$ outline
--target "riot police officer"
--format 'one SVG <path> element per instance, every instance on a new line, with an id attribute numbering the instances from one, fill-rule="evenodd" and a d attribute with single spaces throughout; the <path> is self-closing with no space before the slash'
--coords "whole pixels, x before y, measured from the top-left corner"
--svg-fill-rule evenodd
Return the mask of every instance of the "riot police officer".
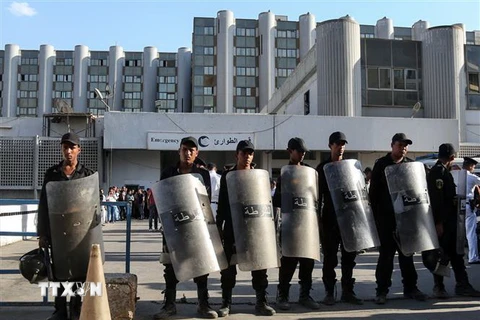
<path id="1" fill-rule="evenodd" d="M 413 160 L 407 157 L 408 148 L 413 142 L 403 133 L 397 133 L 392 137 L 391 146 L 391 151 L 383 157 L 376 160 L 372 173 L 370 184 L 369 196 L 371 201 L 373 214 L 376 222 L 380 240 L 379 256 L 375 274 L 377 286 L 375 303 L 380 304 L 385 304 L 387 294 L 392 283 L 393 261 L 396 253 L 398 250 L 398 259 L 403 279 L 404 295 L 406 297 L 421 301 L 426 300 L 426 295 L 419 290 L 417 286 L 417 281 L 418 277 L 413 260 L 413 256 L 405 256 L 398 247 L 393 235 L 396 228 L 395 214 L 388 187 L 385 174 L 385 167 L 404 162 L 412 162 Z"/>
<path id="2" fill-rule="evenodd" d="M 223 239 L 224 249 L 228 263 L 230 263 L 235 250 L 235 244 L 234 231 L 232 217 L 232 210 L 230 206 L 226 175 L 236 170 L 250 170 L 254 169 L 252 163 L 254 155 L 254 146 L 252 142 L 248 140 L 242 140 L 237 144 L 236 151 L 236 165 L 222 174 L 220 182 L 220 187 L 218 205 L 216 220 L 217 226 Z M 258 314 L 266 316 L 271 316 L 276 313 L 274 309 L 268 305 L 266 294 L 266 290 L 268 286 L 267 271 L 266 269 L 252 271 L 252 284 L 256 294 L 256 302 L 255 309 Z M 218 312 L 219 317 L 224 317 L 229 315 L 232 302 L 232 292 L 236 282 L 236 276 L 237 272 L 235 264 L 221 271 L 222 304 Z"/>
<path id="3" fill-rule="evenodd" d="M 289 299 L 289 295 L 290 283 L 298 263 L 299 265 L 299 279 L 300 287 L 299 304 L 303 305 L 311 309 L 319 309 L 320 305 L 312 299 L 309 293 L 312 287 L 312 275 L 315 263 L 314 259 L 308 258 L 291 257 L 282 255 L 281 260 L 281 265 L 279 271 L 279 284 L 277 288 L 277 305 L 280 310 L 290 310 Z M 305 155 L 308 150 L 303 139 L 298 137 L 289 139 L 287 150 L 289 154 L 289 165 L 308 166 L 303 161 Z M 273 206 L 281 209 L 282 192 L 281 181 L 281 177 L 278 177 L 275 192 L 273 198 Z"/>
<path id="4" fill-rule="evenodd" d="M 195 165 L 195 161 L 199 152 L 198 149 L 198 143 L 195 138 L 190 136 L 182 139 L 180 145 L 179 151 L 180 160 L 176 165 L 165 168 L 162 172 L 160 180 L 183 174 L 196 173 L 201 175 L 209 196 L 211 199 L 210 177 L 207 170 Z M 154 315 L 154 319 L 165 319 L 176 314 L 176 286 L 178 282 L 172 264 L 166 262 L 164 272 L 164 276 L 166 285 L 164 306 L 162 308 L 161 312 Z M 198 301 L 197 313 L 203 318 L 217 318 L 217 314 L 214 310 L 210 308 L 208 301 L 208 290 L 207 286 L 208 274 L 194 278 L 197 287 Z M 168 247 L 166 246 L 165 237 L 163 237 L 163 243 L 165 251 L 168 251 Z M 154 199 L 161 202 L 161 199 Z"/>
<path id="5" fill-rule="evenodd" d="M 52 230 L 50 226 L 49 211 L 47 200 L 46 186 L 48 182 L 55 181 L 68 181 L 83 178 L 91 175 L 95 172 L 78 162 L 78 156 L 81 152 L 80 139 L 77 134 L 70 132 L 63 135 L 61 139 L 61 151 L 64 159 L 59 163 L 47 169 L 44 178 L 38 208 L 38 214 L 37 233 L 39 237 L 39 247 L 48 248 L 55 245 L 52 241 L 52 233 L 62 231 L 60 230 Z M 69 319 L 67 308 L 67 298 L 61 296 L 64 290 L 62 287 L 58 289 L 58 293 L 54 300 L 55 311 L 48 320 L 65 320 Z M 76 295 L 70 299 L 70 320 L 79 319 L 81 307 L 81 296 Z M 64 281 L 68 279 L 49 279 L 53 281 Z M 79 281 L 85 281 L 85 279 L 76 279 Z M 55 266 L 59 270 L 62 266 Z M 84 276 L 86 278 L 86 269 Z"/>
<path id="6" fill-rule="evenodd" d="M 324 257 L 324 261 L 322 270 L 323 274 L 322 280 L 323 280 L 326 293 L 323 303 L 327 305 L 331 305 L 335 304 L 334 290 L 335 290 L 336 277 L 335 268 L 338 264 L 337 254 L 339 245 L 341 249 L 341 264 L 342 276 L 341 280 L 342 288 L 342 293 L 341 300 L 350 303 L 359 305 L 364 303 L 361 299 L 357 298 L 353 290 L 355 281 L 353 277 L 353 269 L 355 265 L 356 252 L 347 252 L 342 243 L 340 232 L 332 199 L 325 176 L 324 167 L 328 163 L 336 161 L 341 161 L 345 150 L 345 146 L 348 142 L 344 133 L 338 131 L 332 133 L 329 137 L 330 156 L 327 160 L 320 163 L 316 169 L 319 176 L 319 204 L 323 203 L 320 221 L 320 235 Z"/>
<path id="7" fill-rule="evenodd" d="M 439 145 L 438 160 L 431 169 L 427 177 L 428 189 L 436 228 L 441 248 L 450 260 L 456 279 L 455 294 L 463 296 L 480 297 L 480 292 L 474 289 L 469 282 L 463 257 L 464 253 L 457 253 L 457 241 L 464 241 L 464 239 L 457 239 L 457 229 L 458 209 L 454 179 L 450 172 L 450 167 L 454 160 L 455 150 L 452 144 L 448 143 Z M 445 289 L 443 276 L 434 274 L 434 286 L 433 291 L 436 298 L 449 298 Z M 461 248 L 463 252 L 463 244 Z"/>

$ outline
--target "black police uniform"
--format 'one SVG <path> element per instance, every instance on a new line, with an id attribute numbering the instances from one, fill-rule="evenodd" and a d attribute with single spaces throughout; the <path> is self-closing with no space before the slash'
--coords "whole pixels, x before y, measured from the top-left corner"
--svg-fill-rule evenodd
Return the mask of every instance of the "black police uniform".
<path id="1" fill-rule="evenodd" d="M 219 197 L 216 221 L 217 226 L 222 236 L 224 249 L 229 267 L 221 271 L 221 279 L 222 297 L 223 303 L 222 308 L 230 306 L 232 298 L 232 291 L 236 283 L 237 270 L 235 265 L 230 265 L 230 263 L 232 256 L 236 252 L 231 210 L 229 202 L 228 188 L 227 186 L 226 175 L 231 172 L 237 170 L 237 164 L 231 169 L 224 172 L 221 177 L 220 184 Z M 266 290 L 268 286 L 267 273 L 266 269 L 251 271 L 253 288 L 256 292 L 257 301 L 257 305 L 266 304 Z M 251 170 L 253 170 L 253 166 L 251 166 Z"/>
<path id="2" fill-rule="evenodd" d="M 341 280 L 342 286 L 342 295 L 349 295 L 353 294 L 354 279 L 353 278 L 353 269 L 356 265 L 355 260 L 357 252 L 348 252 L 344 249 L 333 203 L 324 172 L 324 166 L 333 160 L 330 158 L 319 164 L 316 169 L 319 176 L 319 205 L 323 204 L 321 215 L 319 220 L 320 224 L 320 236 L 324 258 L 322 271 L 323 275 L 322 278 L 327 296 L 333 297 L 336 280 L 336 275 L 335 268 L 338 264 L 337 254 L 339 245 L 341 249 L 341 266 L 342 276 Z"/>
<path id="3" fill-rule="evenodd" d="M 168 299 L 172 293 L 175 294 L 176 289 L 176 285 L 178 282 L 172 264 L 164 264 L 165 267 L 164 272 L 164 277 L 166 284 L 166 295 Z M 204 184 L 207 190 L 209 199 L 211 199 L 211 183 L 209 173 L 206 169 L 199 168 L 194 165 L 189 173 L 196 173 L 201 175 L 203 179 Z M 179 170 L 180 163 L 177 163 L 177 165 L 168 167 L 163 170 L 161 174 L 160 180 L 162 180 L 182 174 Z M 207 290 L 207 282 L 208 274 L 198 277 L 194 278 L 194 281 L 197 285 L 198 290 Z M 168 247 L 167 247 L 165 238 L 162 233 L 164 252 L 168 252 Z"/>
<path id="4" fill-rule="evenodd" d="M 94 171 L 79 163 L 77 165 L 71 176 L 67 177 L 63 171 L 63 160 L 57 164 L 51 167 L 45 173 L 39 201 L 38 210 L 37 233 L 40 238 L 46 238 L 49 244 L 51 244 L 51 237 L 52 231 L 50 228 L 49 214 L 46 190 L 46 184 L 51 181 L 66 181 L 80 179 L 94 174 Z M 61 294 L 65 291 L 62 285 L 58 290 L 57 298 L 55 296 L 55 309 L 61 312 L 66 311 L 66 297 L 62 297 Z M 81 296 L 76 296 L 70 299 L 70 313 L 76 313 L 79 317 L 81 305 Z M 86 279 L 86 273 L 85 278 L 77 280 L 83 283 Z M 76 284 L 72 289 L 73 293 L 77 289 Z M 58 279 L 48 279 L 54 281 Z"/>
<path id="5" fill-rule="evenodd" d="M 374 166 L 370 183 L 369 195 L 381 245 L 379 249 L 379 256 L 375 273 L 377 286 L 377 296 L 386 296 L 392 283 L 393 262 L 396 251 L 398 254 L 398 259 L 403 281 L 404 293 L 411 293 L 417 291 L 417 281 L 418 277 L 413 260 L 413 256 L 406 256 L 400 251 L 397 243 L 394 238 L 394 233 L 396 229 L 396 223 L 394 210 L 389 191 L 385 175 L 385 167 L 396 164 L 391 157 L 391 153 L 387 153 L 384 157 L 378 159 Z M 404 157 L 401 163 L 412 162 L 412 159 Z"/>
<path id="6" fill-rule="evenodd" d="M 438 160 L 435 165 L 430 170 L 427 179 L 429 195 L 435 223 L 443 225 L 443 234 L 439 239 L 440 245 L 444 252 L 449 258 L 454 272 L 457 285 L 456 290 L 460 289 L 459 286 L 469 286 L 468 276 L 466 270 L 463 257 L 465 255 L 456 253 L 457 229 L 457 203 L 455 183 L 453 177 L 448 169 Z M 434 275 L 435 286 L 444 290 L 443 277 L 438 275 Z"/>
<path id="7" fill-rule="evenodd" d="M 278 295 L 287 298 L 290 286 L 290 283 L 295 272 L 298 263 L 299 265 L 299 272 L 298 276 L 300 285 L 300 298 L 308 299 L 310 290 L 312 286 L 312 274 L 315 262 L 314 259 L 282 256 L 281 259 L 281 265 L 279 269 L 279 274 Z M 276 187 L 277 185 L 273 198 L 273 206 L 276 207 L 281 208 L 281 177 L 278 177 Z M 309 167 L 308 164 L 301 162 L 300 165 Z M 289 162 L 289 166 L 295 163 Z"/>

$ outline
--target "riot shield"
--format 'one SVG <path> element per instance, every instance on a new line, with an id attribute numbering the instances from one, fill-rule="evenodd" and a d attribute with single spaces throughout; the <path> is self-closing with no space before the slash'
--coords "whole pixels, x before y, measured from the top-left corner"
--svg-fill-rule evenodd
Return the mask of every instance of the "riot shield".
<path id="1" fill-rule="evenodd" d="M 252 169 L 250 170 L 238 170 L 229 172 L 226 177 L 229 196 L 229 201 L 231 209 L 232 219 L 239 269 L 243 271 L 252 271 L 279 267 L 279 262 L 277 251 L 276 236 L 273 213 L 272 201 L 270 188 L 269 175 L 267 171 L 259 169 Z"/>
<path id="2" fill-rule="evenodd" d="M 380 243 L 371 208 L 369 202 L 364 179 L 360 162 L 353 159 L 340 161 L 330 162 L 324 166 L 324 172 L 334 206 L 342 240 L 345 250 L 349 252 L 359 251 L 365 249 L 379 246 Z"/>
<path id="3" fill-rule="evenodd" d="M 456 186 L 457 200 L 457 213 L 456 244 L 456 253 L 463 255 L 465 250 L 466 228 L 465 222 L 466 216 L 466 206 L 467 184 L 467 170 L 464 169 L 460 170 L 456 170 L 452 171 L 452 175 Z"/>
<path id="4" fill-rule="evenodd" d="M 320 240 L 317 211 L 318 193 L 318 173 L 312 168 L 304 166 L 290 165 L 282 166 L 281 173 L 281 195 L 282 199 L 281 206 L 282 212 L 281 235 L 281 248 L 283 256 L 315 259 L 320 261 Z"/>
<path id="5" fill-rule="evenodd" d="M 208 224 L 198 194 L 207 194 L 205 187 L 200 181 L 201 176 L 196 174 L 184 174 L 162 180 L 151 187 L 163 229 L 166 242 L 168 246 L 170 260 L 173 266 L 178 281 L 184 281 L 226 268 L 227 264 L 226 259 L 217 229 L 208 226 L 214 226 L 214 224 Z M 214 235 L 216 241 L 212 241 L 211 231 Z M 204 205 L 210 205 L 208 200 Z"/>
<path id="6" fill-rule="evenodd" d="M 439 244 L 430 204 L 426 179 L 425 169 L 423 164 L 419 162 L 409 162 L 388 166 L 385 170 L 386 179 L 395 214 L 396 226 L 396 234 L 401 252 L 406 255 L 439 248 Z"/>
<path id="7" fill-rule="evenodd" d="M 101 244 L 102 262 L 104 259 L 103 239 L 99 198 L 99 187 L 98 172 L 84 178 L 66 181 L 51 181 L 46 184 L 46 191 L 51 234 L 53 274 L 56 281 L 84 281 L 86 276 L 92 244 Z"/>

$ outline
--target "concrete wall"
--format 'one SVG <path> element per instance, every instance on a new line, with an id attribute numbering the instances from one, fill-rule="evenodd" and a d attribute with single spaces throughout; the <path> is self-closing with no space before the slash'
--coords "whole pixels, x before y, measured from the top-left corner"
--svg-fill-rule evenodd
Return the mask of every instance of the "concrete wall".
<path id="1" fill-rule="evenodd" d="M 36 232 L 37 213 L 30 213 L 28 214 L 20 214 L 14 215 L 0 216 L 0 231 L 25 232 Z M 24 212 L 29 211 L 34 211 L 38 209 L 38 205 L 11 205 L 7 206 L 0 206 L 0 214 Z M 5 245 L 26 239 L 31 237 L 11 236 L 0 236 L 0 247 Z"/>
<path id="2" fill-rule="evenodd" d="M 405 132 L 415 143 L 409 148 L 413 152 L 435 152 L 441 143 L 450 142 L 459 148 L 458 135 L 458 120 L 448 119 L 390 118 L 364 117 L 306 116 L 286 115 L 213 114 L 172 114 L 142 113 L 133 114 L 129 113 L 111 112 L 105 115 L 104 149 L 147 149 L 147 132 L 172 132 L 187 136 L 193 133 L 253 133 L 255 137 L 255 145 L 258 150 L 283 150 L 289 139 L 295 135 L 304 138 L 308 146 L 313 150 L 328 150 L 326 142 L 330 134 L 335 131 L 343 131 L 349 139 L 349 149 L 353 151 L 389 151 L 391 138 L 396 132 Z M 118 128 L 123 128 L 122 134 L 118 134 Z"/>

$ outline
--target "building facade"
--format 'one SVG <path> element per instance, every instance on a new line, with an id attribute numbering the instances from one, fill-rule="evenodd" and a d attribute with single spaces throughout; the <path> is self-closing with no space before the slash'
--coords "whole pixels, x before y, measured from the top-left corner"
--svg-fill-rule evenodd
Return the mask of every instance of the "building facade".
<path id="1" fill-rule="evenodd" d="M 91 51 L 86 45 L 78 45 L 72 50 L 56 50 L 50 45 L 42 45 L 39 50 L 25 50 L 9 43 L 0 54 L 0 174 L 18 166 L 14 139 L 32 139 L 34 148 L 40 150 L 43 138 L 56 137 L 70 129 L 85 137 L 89 144 L 98 143 L 88 156 L 89 162 L 96 157 L 103 185 L 149 185 L 159 179 L 160 169 L 177 158 L 174 146 L 152 143 L 151 139 L 175 140 L 182 135 L 194 135 L 202 139 L 201 157 L 220 165 L 234 161 L 233 145 L 220 145 L 223 138 L 230 142 L 249 135 L 257 145 L 256 163 L 275 176 L 285 161 L 286 142 L 293 136 L 302 136 L 313 151 L 306 158 L 314 166 L 328 154 L 327 138 L 332 131 L 341 130 L 349 136 L 349 156 L 369 165 L 390 148 L 389 140 L 394 133 L 403 131 L 414 138 L 413 155 L 434 152 L 440 143 L 451 142 L 460 149 L 459 155 L 480 155 L 480 31 L 466 31 L 462 25 L 432 27 L 425 21 L 418 21 L 411 28 L 394 27 L 392 19 L 382 18 L 374 25 L 360 25 L 350 16 L 318 23 L 311 13 L 302 14 L 296 21 L 268 12 L 259 13 L 258 19 L 238 19 L 232 11 L 222 10 L 214 17 L 194 18 L 191 48 L 183 47 L 176 52 L 163 52 L 153 47 L 146 47 L 141 51 L 130 52 L 114 45 L 106 51 Z M 37 190 L 41 177 L 30 183 L 22 182 L 20 190 Z M 0 189 L 6 190 L 16 186 L 10 179 L 7 183 L 0 178 Z"/>

